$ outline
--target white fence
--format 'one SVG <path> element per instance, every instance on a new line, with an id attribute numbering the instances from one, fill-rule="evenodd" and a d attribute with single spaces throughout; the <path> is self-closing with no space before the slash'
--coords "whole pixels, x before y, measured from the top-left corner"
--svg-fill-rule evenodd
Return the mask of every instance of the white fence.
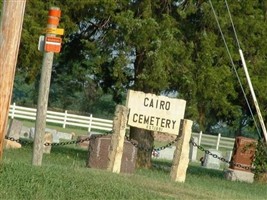
<path id="1" fill-rule="evenodd" d="M 201 132 L 199 133 L 192 133 L 192 137 L 197 138 L 197 143 L 198 145 L 202 145 L 214 148 L 217 150 L 219 150 L 219 148 L 224 148 L 230 150 L 232 150 L 234 146 L 235 139 L 233 138 L 222 137 L 221 134 L 216 135 L 218 136 L 212 135 L 204 134 Z"/>
<path id="2" fill-rule="evenodd" d="M 94 129 L 108 131 L 112 130 L 113 122 L 112 120 L 108 120 L 99 118 L 94 118 L 92 115 L 88 116 L 84 116 L 72 114 L 69 114 L 66 110 L 65 112 L 61 112 L 47 111 L 46 123 L 47 122 L 58 124 L 61 124 L 64 129 L 67 125 L 69 125 L 79 127 L 83 127 L 87 128 L 89 133 L 92 129 Z M 32 120 L 36 121 L 36 113 L 37 109 L 18 106 L 14 103 L 14 104 L 10 105 L 9 115 L 12 119 L 14 118 L 18 118 Z"/>
<path id="3" fill-rule="evenodd" d="M 65 112 L 61 112 L 47 111 L 47 116 L 46 121 L 52 123 L 61 124 L 64 129 L 68 125 L 79 127 L 83 127 L 87 128 L 89 133 L 93 129 L 97 130 L 108 131 L 112 131 L 113 121 L 111 120 L 103 119 L 99 118 L 95 118 L 91 115 L 89 116 L 85 116 L 70 114 L 66 111 Z M 220 148 L 233 149 L 235 139 L 231 138 L 223 137 L 219 134 L 216 136 L 201 133 L 192 133 L 192 136 L 198 138 L 198 144 L 218 149 Z M 9 116 L 12 118 L 18 118 L 31 120 L 36 121 L 36 109 L 32 108 L 28 108 L 20 106 L 18 106 L 14 103 L 14 104 L 10 105 Z"/>

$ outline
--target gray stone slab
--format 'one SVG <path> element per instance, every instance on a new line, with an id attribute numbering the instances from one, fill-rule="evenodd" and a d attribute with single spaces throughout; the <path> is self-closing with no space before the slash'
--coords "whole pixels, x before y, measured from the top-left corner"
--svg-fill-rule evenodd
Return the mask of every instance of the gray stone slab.
<path id="1" fill-rule="evenodd" d="M 226 154 L 224 158 L 228 161 L 231 161 L 232 155 L 232 151 L 226 151 Z M 223 164 L 223 166 L 225 169 L 229 167 L 231 165 L 227 162 L 222 162 Z"/>
<path id="2" fill-rule="evenodd" d="M 59 135 L 57 133 L 53 133 L 52 136 L 52 143 L 59 143 L 60 141 Z"/>
<path id="3" fill-rule="evenodd" d="M 23 124 L 23 123 L 18 120 L 14 119 L 12 119 L 9 126 L 7 134 L 8 137 L 11 137 L 15 139 L 19 139 L 20 138 L 20 134 Z"/>
<path id="4" fill-rule="evenodd" d="M 68 140 L 72 140 L 73 138 L 73 134 L 69 133 L 60 132 L 56 131 L 58 130 L 46 128 L 45 131 L 47 133 L 51 133 L 52 135 L 52 143 L 59 143 L 60 141 L 60 139 Z M 35 128 L 33 126 L 29 131 L 29 135 L 31 139 L 34 139 L 35 132 Z"/>
<path id="5" fill-rule="evenodd" d="M 158 158 L 160 159 L 173 160 L 173 158 L 174 152 L 176 147 L 174 146 L 170 146 L 172 147 L 168 147 L 163 150 L 159 151 L 159 155 Z"/>
<path id="6" fill-rule="evenodd" d="M 57 134 L 60 140 L 61 139 L 68 140 L 72 140 L 73 139 L 73 135 L 69 133 L 59 132 L 57 132 Z"/>
<path id="7" fill-rule="evenodd" d="M 218 158 L 214 158 L 213 156 L 206 154 L 205 153 L 203 166 L 207 168 L 216 169 L 220 169 L 220 166 L 221 162 Z M 211 153 L 217 155 L 218 157 L 222 157 L 222 156 L 221 152 L 215 149 L 208 149 Z"/>
<path id="8" fill-rule="evenodd" d="M 190 144 L 189 159 L 191 162 L 195 162 L 197 159 L 197 150 L 198 150 L 197 146 L 193 146 L 191 142 Z M 197 145 L 198 143 L 198 138 L 197 137 L 193 137 L 193 143 L 194 141 Z"/>
<path id="9" fill-rule="evenodd" d="M 23 126 L 22 127 L 22 128 L 20 132 L 20 138 L 30 138 L 30 128 Z"/>
<path id="10" fill-rule="evenodd" d="M 244 171 L 231 169 L 229 168 L 230 169 L 226 170 L 224 175 L 227 180 L 235 181 L 239 181 L 244 182 L 253 183 L 254 181 L 254 174 L 251 172 Z"/>
<path id="11" fill-rule="evenodd" d="M 32 139 L 34 139 L 35 133 L 35 128 L 33 127 L 31 127 L 30 130 L 29 138 Z"/>

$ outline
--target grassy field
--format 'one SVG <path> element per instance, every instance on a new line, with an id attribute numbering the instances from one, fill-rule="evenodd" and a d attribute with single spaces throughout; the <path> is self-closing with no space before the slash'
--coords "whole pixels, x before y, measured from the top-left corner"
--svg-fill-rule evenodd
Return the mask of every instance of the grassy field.
<path id="1" fill-rule="evenodd" d="M 165 166 L 165 169 L 159 168 L 155 168 L 147 170 L 142 169 L 136 170 L 135 174 L 116 174 L 101 170 L 89 168 L 85 167 L 87 158 L 87 151 L 76 147 L 72 145 L 52 147 L 51 154 L 45 154 L 43 158 L 43 163 L 41 167 L 31 166 L 32 152 L 32 144 L 26 144 L 21 149 L 11 150 L 5 150 L 0 170 L 0 199 L 14 200 L 21 199 L 29 200 L 58 199 L 63 200 L 67 199 L 71 200 L 104 199 L 177 199 L 185 200 L 206 199 L 267 199 L 267 185 L 256 183 L 251 184 L 238 182 L 233 182 L 225 180 L 223 176 L 223 171 L 207 169 L 200 167 L 199 164 L 191 163 L 188 169 L 185 183 L 177 183 L 170 180 L 169 176 L 169 172 L 167 168 L 171 166 L 171 162 L 156 160 L 153 162 L 158 166 Z"/>

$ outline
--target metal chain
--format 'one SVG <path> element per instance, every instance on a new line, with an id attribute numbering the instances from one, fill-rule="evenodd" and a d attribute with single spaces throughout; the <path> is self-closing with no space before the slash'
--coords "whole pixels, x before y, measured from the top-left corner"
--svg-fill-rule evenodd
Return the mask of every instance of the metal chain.
<path id="1" fill-rule="evenodd" d="M 103 134 L 96 135 L 82 139 L 70 141 L 61 142 L 57 143 L 51 143 L 47 142 L 43 144 L 46 146 L 61 146 L 66 145 L 77 144 L 82 143 L 86 141 L 91 141 L 89 140 L 94 139 L 102 137 L 113 133 L 113 131 L 109 131 Z M 151 148 L 145 148 L 144 145 L 140 145 L 129 138 L 130 137 L 125 136 L 127 141 L 128 141 L 137 148 L 142 151 L 150 152 L 154 150 L 155 151 L 160 151 L 165 149 L 171 146 L 178 141 L 179 137 L 178 135 L 176 138 L 176 139 L 163 146 L 155 148 L 154 146 Z M 5 138 L 11 141 L 15 141 L 16 142 L 26 144 L 30 144 L 34 142 L 32 141 L 25 141 L 20 139 L 16 139 L 12 137 L 5 136 Z"/>
<path id="2" fill-rule="evenodd" d="M 155 148 L 154 146 L 151 148 L 146 148 L 142 145 L 137 144 L 137 143 L 130 139 L 129 137 L 125 136 L 127 141 L 128 141 L 137 148 L 139 149 L 137 150 L 147 151 L 145 152 L 150 152 L 154 150 L 155 151 L 160 151 L 165 149 L 171 146 L 175 143 L 177 142 L 180 137 L 178 136 L 177 135 L 176 139 L 163 146 Z"/>
<path id="3" fill-rule="evenodd" d="M 242 164 L 227 160 L 226 159 L 215 154 L 210 152 L 211 151 L 207 150 L 203 147 L 199 145 L 195 142 L 194 142 L 193 138 L 191 138 L 190 143 L 194 146 L 195 146 L 200 150 L 213 157 L 214 158 L 216 158 L 222 161 L 223 162 L 225 162 L 229 164 L 237 167 L 242 168 L 246 170 L 254 170 L 255 168 L 245 165 L 242 165 Z"/>
<path id="4" fill-rule="evenodd" d="M 12 137 L 6 136 L 5 135 L 5 139 L 12 141 L 14 141 L 21 144 L 30 144 L 34 142 L 32 141 L 27 141 L 19 139 L 16 139 Z"/>
<path id="5" fill-rule="evenodd" d="M 92 136 L 82 139 L 70 141 L 55 143 L 51 143 L 47 142 L 43 144 L 46 146 L 60 146 L 73 144 L 77 144 L 82 143 L 86 141 L 91 141 L 89 140 L 94 139 L 102 137 L 112 133 L 112 131 L 108 131 L 110 132 L 105 132 L 107 133 Z M 34 142 L 32 141 L 25 141 L 20 139 L 16 139 L 12 137 L 6 136 L 5 135 L 5 139 L 12 141 L 13 141 L 24 144 L 30 144 Z"/>

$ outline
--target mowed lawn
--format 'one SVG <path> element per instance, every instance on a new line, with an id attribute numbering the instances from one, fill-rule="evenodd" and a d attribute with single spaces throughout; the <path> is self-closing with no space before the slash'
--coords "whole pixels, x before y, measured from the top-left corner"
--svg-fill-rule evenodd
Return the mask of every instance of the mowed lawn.
<path id="1" fill-rule="evenodd" d="M 42 166 L 31 166 L 32 152 L 32 144 L 26 144 L 21 149 L 11 150 L 5 150 L 0 170 L 0 199 L 15 200 L 23 199 L 28 200 L 62 199 L 66 200 L 115 199 L 182 199 L 180 200 L 198 199 L 267 199 L 267 184 L 234 182 L 225 180 L 223 171 L 217 170 L 206 169 L 202 167 L 197 163 L 191 163 L 188 169 L 185 183 L 178 183 L 170 180 L 168 168 L 171 166 L 171 162 L 155 160 L 154 164 L 165 168 L 142 169 L 136 170 L 135 174 L 117 174 L 98 169 L 86 168 L 86 161 L 88 158 L 88 152 L 73 145 L 59 146 L 52 147 L 51 154 L 44 154 Z"/>

